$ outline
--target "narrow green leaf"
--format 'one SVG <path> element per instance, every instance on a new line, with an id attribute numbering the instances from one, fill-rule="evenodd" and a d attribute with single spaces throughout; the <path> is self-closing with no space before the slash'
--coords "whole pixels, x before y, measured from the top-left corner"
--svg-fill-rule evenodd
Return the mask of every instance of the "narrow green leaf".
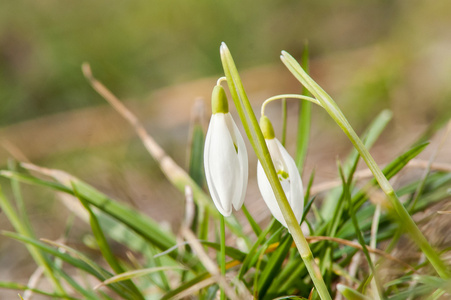
<path id="1" fill-rule="evenodd" d="M 252 262 L 257 260 L 256 257 L 258 248 L 265 240 L 267 235 L 275 226 L 277 222 L 274 218 L 269 225 L 261 232 L 256 241 L 245 257 L 237 277 L 241 280 L 243 280 L 243 277 L 246 272 L 251 268 L 252 264 Z"/>
<path id="2" fill-rule="evenodd" d="M 32 291 L 34 293 L 51 297 L 56 298 L 72 300 L 77 300 L 79 299 L 68 296 L 64 294 L 52 293 L 46 292 L 39 289 L 34 288 L 14 282 L 10 282 L 0 281 L 0 288 L 4 289 L 19 290 L 24 290 L 22 291 L 28 290 Z"/>
<path id="3" fill-rule="evenodd" d="M 295 77 L 299 80 L 302 85 L 306 87 L 321 104 L 331 117 L 343 131 L 354 146 L 373 174 L 379 185 L 386 195 L 398 217 L 397 218 L 403 226 L 412 239 L 422 251 L 441 278 L 450 278 L 451 274 L 446 265 L 441 259 L 435 250 L 428 241 L 413 220 L 406 209 L 402 204 L 388 180 L 384 175 L 381 170 L 348 121 L 337 105 L 329 95 L 306 73 L 295 59 L 285 51 L 282 51 L 281 60 Z"/>
<path id="4" fill-rule="evenodd" d="M 380 112 L 363 133 L 362 138 L 364 145 L 370 150 L 374 144 L 389 122 L 392 117 L 392 112 L 388 110 L 384 110 Z M 342 192 L 340 188 L 335 188 L 328 193 L 321 207 L 321 213 L 324 219 L 328 220 L 337 205 L 337 202 Z M 356 169 L 360 156 L 357 150 L 354 147 L 351 152 L 344 162 L 343 166 L 343 170 L 349 182 L 353 182 L 351 180 L 352 175 Z"/>
<path id="5" fill-rule="evenodd" d="M 338 284 L 337 287 L 338 291 L 348 300 L 370 300 L 372 299 L 360 293 L 355 290 L 341 284 Z"/>
<path id="6" fill-rule="evenodd" d="M 68 254 L 60 251 L 41 242 L 34 239 L 11 232 L 2 232 L 3 235 L 33 246 L 70 264 L 76 268 L 84 271 L 92 275 L 102 281 L 109 277 L 113 275 L 99 266 L 94 262 L 81 253 L 65 245 L 58 244 L 57 246 L 63 248 L 68 252 L 74 254 L 79 258 L 75 258 Z M 122 297 L 125 298 L 127 297 L 123 287 L 116 285 L 111 285 L 110 288 L 112 289 Z"/>
<path id="7" fill-rule="evenodd" d="M 281 144 L 285 147 L 286 142 L 287 128 L 287 99 L 283 98 L 285 99 L 282 99 L 282 129 L 281 140 Z"/>
<path id="8" fill-rule="evenodd" d="M 262 230 L 258 224 L 254 219 L 250 213 L 247 209 L 245 205 L 243 205 L 242 208 L 242 210 L 246 217 L 254 232 L 257 237 L 261 234 Z"/>
<path id="9" fill-rule="evenodd" d="M 161 299 L 162 300 L 166 300 L 173 299 L 179 294 L 190 288 L 200 282 L 211 277 L 211 274 L 207 272 L 203 272 L 192 279 L 188 281 L 187 281 L 178 287 L 171 291 L 170 291 L 164 295 Z"/>
<path id="10" fill-rule="evenodd" d="M 278 247 L 270 257 L 267 263 L 260 276 L 258 284 L 258 292 L 259 298 L 264 298 L 265 295 L 268 289 L 279 273 L 283 262 L 287 255 L 290 249 L 293 242 L 292 236 L 288 234 L 281 240 Z"/>
<path id="11" fill-rule="evenodd" d="M 204 184 L 204 174 L 203 161 L 204 141 L 205 137 L 204 136 L 204 132 L 202 126 L 198 122 L 194 122 L 191 134 L 191 138 L 189 166 L 189 175 L 201 188 Z"/>
<path id="12" fill-rule="evenodd" d="M 160 225 L 148 217 L 124 204 L 113 200 L 106 196 L 87 184 L 68 174 L 64 173 L 76 188 L 79 195 L 90 204 L 107 214 L 134 231 L 156 247 L 164 251 L 176 244 L 175 238 L 171 233 L 162 230 Z M 22 174 L 8 171 L 0 171 L 0 175 L 10 178 L 14 178 L 23 182 L 50 187 L 56 190 L 63 191 L 74 196 L 74 191 L 66 186 L 61 184 L 38 179 L 32 176 Z M 190 262 L 191 258 L 187 253 L 184 257 L 179 257 L 177 251 L 170 253 L 171 257 L 177 260 L 181 258 L 186 262 Z M 196 269 L 197 265 L 192 267 Z"/>
<path id="13" fill-rule="evenodd" d="M 42 254 L 38 249 L 30 245 L 26 245 L 27 249 L 37 265 L 42 267 L 46 276 L 49 280 L 55 289 L 58 294 L 66 295 L 65 289 L 64 289 L 59 280 L 55 274 L 50 262 L 47 257 Z M 0 185 L 0 207 L 17 232 L 25 236 L 32 238 L 34 237 L 34 233 L 28 228 L 26 224 L 21 221 L 20 218 L 10 202 L 4 195 Z"/>
<path id="14" fill-rule="evenodd" d="M 370 255 L 367 248 L 364 237 L 360 229 L 358 221 L 355 214 L 355 209 L 353 206 L 351 197 L 349 189 L 349 184 L 346 180 L 342 169 L 339 164 L 339 173 L 342 181 L 343 191 L 343 197 L 347 202 L 349 206 L 349 214 L 353 223 L 355 232 L 357 236 L 359 243 L 362 247 L 363 252 L 367 260 L 369 266 L 373 274 L 377 288 L 376 292 L 380 295 L 383 294 L 382 287 L 376 272 L 376 268 L 375 268 Z"/>

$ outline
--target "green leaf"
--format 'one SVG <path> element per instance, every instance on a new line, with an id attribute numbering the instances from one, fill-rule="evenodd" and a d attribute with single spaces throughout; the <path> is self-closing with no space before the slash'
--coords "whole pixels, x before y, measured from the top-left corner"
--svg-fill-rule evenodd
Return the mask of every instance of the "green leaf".
<path id="1" fill-rule="evenodd" d="M 258 224 L 254 219 L 250 213 L 247 209 L 245 205 L 243 205 L 242 208 L 242 210 L 246 217 L 254 232 L 257 237 L 261 234 L 262 230 Z"/>
<path id="2" fill-rule="evenodd" d="M 296 147 L 295 162 L 300 174 L 302 175 L 303 168 L 308 148 L 309 139 L 310 135 L 311 111 L 312 103 L 309 101 L 302 101 L 299 106 L 298 123 L 297 140 Z M 305 43 L 304 50 L 302 54 L 301 63 L 305 70 L 309 73 L 309 50 L 308 45 L 309 44 Z M 302 95 L 309 96 L 311 95 L 304 86 L 303 90 Z"/>
<path id="3" fill-rule="evenodd" d="M 170 291 L 164 295 L 161 299 L 162 300 L 174 299 L 177 295 L 187 290 L 202 281 L 207 279 L 211 277 L 211 275 L 207 272 L 203 272 L 192 279 L 188 281 L 187 281 L 178 287 L 171 291 Z"/>
<path id="4" fill-rule="evenodd" d="M 370 300 L 372 299 L 360 293 L 355 290 L 341 284 L 338 284 L 337 287 L 338 291 L 348 300 Z"/>
<path id="5" fill-rule="evenodd" d="M 2 232 L 3 235 L 33 246 L 70 264 L 76 268 L 84 271 L 92 275 L 102 281 L 109 277 L 113 275 L 99 266 L 94 262 L 81 253 L 65 245 L 60 244 L 56 243 L 58 247 L 60 247 L 73 254 L 79 258 L 75 258 L 68 254 L 60 251 L 41 242 L 34 239 L 11 232 Z M 120 285 L 111 285 L 110 288 L 112 289 L 122 297 L 126 298 L 130 295 L 126 293 L 124 288 Z"/>
<path id="6" fill-rule="evenodd" d="M 66 293 L 55 273 L 51 265 L 52 263 L 43 253 L 34 247 L 30 245 L 26 245 L 27 249 L 37 265 L 42 267 L 46 276 L 49 280 L 55 289 L 59 294 L 66 294 Z M 15 229 L 18 232 L 22 235 L 32 238 L 34 237 L 34 234 L 28 226 L 27 227 L 28 223 L 22 221 L 18 215 L 10 201 L 5 197 L 0 186 L 0 207 Z"/>
<path id="7" fill-rule="evenodd" d="M 77 191 L 79 196 L 106 214 L 114 218 L 115 220 L 131 229 L 153 245 L 163 251 L 168 249 L 176 244 L 175 237 L 169 232 L 162 230 L 160 225 L 148 217 L 136 210 L 131 208 L 124 204 L 113 200 L 77 178 L 58 170 L 50 170 L 62 175 L 58 178 L 63 182 L 67 182 L 68 186 L 58 183 L 38 179 L 32 176 L 21 174 L 16 172 L 4 171 L 0 171 L 0 175 L 10 178 L 14 178 L 23 182 L 32 184 L 45 186 L 74 195 L 74 191 L 70 188 L 71 183 Z M 191 261 L 191 256 L 185 253 L 185 256 L 179 257 L 177 251 L 169 253 L 171 257 L 177 260 L 182 258 L 185 263 Z M 197 265 L 192 267 L 197 270 Z"/>
<path id="8" fill-rule="evenodd" d="M 270 231 L 274 229 L 278 222 L 274 219 L 273 219 L 269 225 L 268 224 L 267 228 L 262 231 L 244 259 L 241 267 L 237 277 L 241 280 L 243 280 L 243 277 L 246 273 L 252 266 L 253 262 L 257 261 L 258 255 L 258 248 L 265 240 L 267 235 Z"/>
<path id="9" fill-rule="evenodd" d="M 367 128 L 362 136 L 363 141 L 365 146 L 370 150 L 391 119 L 392 117 L 392 112 L 388 110 L 384 110 L 379 113 L 369 126 Z M 324 219 L 328 220 L 332 216 L 338 201 L 342 192 L 340 188 L 335 188 L 328 193 L 321 207 L 321 213 Z M 354 147 L 353 149 L 343 165 L 343 169 L 346 176 L 349 182 L 351 182 L 350 176 L 356 168 L 360 157 L 358 152 Z"/>
<path id="10" fill-rule="evenodd" d="M 278 247 L 270 257 L 260 276 L 259 275 L 258 290 L 258 295 L 260 299 L 265 299 L 265 295 L 268 289 L 279 273 L 283 262 L 287 255 L 290 249 L 293 242 L 291 235 L 287 234 L 280 242 Z"/>

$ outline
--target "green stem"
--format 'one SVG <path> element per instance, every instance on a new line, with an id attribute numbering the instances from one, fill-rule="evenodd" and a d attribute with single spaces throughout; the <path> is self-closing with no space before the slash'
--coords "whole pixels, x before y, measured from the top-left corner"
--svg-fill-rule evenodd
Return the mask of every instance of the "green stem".
<path id="1" fill-rule="evenodd" d="M 285 148 L 286 141 L 287 123 L 287 99 L 285 98 L 283 99 L 282 100 L 282 121 L 283 125 L 282 126 L 282 136 L 281 143 Z"/>
<path id="2" fill-rule="evenodd" d="M 224 217 L 222 214 L 220 217 L 220 259 L 219 257 L 220 262 L 221 274 L 224 278 L 225 276 L 226 271 L 225 254 L 225 222 Z M 220 298 L 221 300 L 225 300 L 225 293 L 223 288 L 221 286 L 221 291 Z"/>
<path id="3" fill-rule="evenodd" d="M 310 134 L 310 129 L 312 104 L 307 101 L 302 101 L 299 106 L 298 121 L 297 137 L 295 159 L 296 165 L 300 174 L 302 175 L 303 168 L 307 153 L 308 145 Z M 309 72 L 309 51 L 308 44 L 309 43 L 305 42 L 301 60 L 301 64 L 306 71 Z M 302 95 L 306 96 L 310 96 L 308 91 L 304 86 Z"/>
<path id="4" fill-rule="evenodd" d="M 244 128 L 252 146 L 264 170 L 272 188 L 278 204 L 302 259 L 306 265 L 310 275 L 321 299 L 324 300 L 330 300 L 331 297 L 322 277 L 321 273 L 313 258 L 310 248 L 296 219 L 278 178 L 262 133 L 258 122 L 243 87 L 241 80 L 230 52 L 224 43 L 220 47 L 221 53 L 221 58 L 229 88 L 231 94 Z"/>
<path id="5" fill-rule="evenodd" d="M 387 196 L 398 216 L 398 220 L 421 249 L 437 272 L 439 276 L 445 279 L 450 278 L 450 274 L 446 266 L 426 239 L 396 195 L 393 188 L 388 181 L 372 157 L 339 108 L 330 96 L 306 73 L 295 59 L 284 50 L 280 58 L 290 71 L 310 92 L 321 104 L 321 105 L 341 128 L 348 137 L 363 159 L 371 171 L 378 182 L 381 188 Z"/>

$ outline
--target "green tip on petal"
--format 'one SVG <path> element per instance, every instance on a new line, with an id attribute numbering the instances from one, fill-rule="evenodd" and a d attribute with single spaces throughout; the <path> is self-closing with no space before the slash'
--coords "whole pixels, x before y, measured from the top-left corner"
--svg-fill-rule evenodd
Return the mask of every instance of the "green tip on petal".
<path id="1" fill-rule="evenodd" d="M 228 105 L 228 101 L 223 87 L 219 85 L 216 85 L 213 90 L 212 95 L 212 112 L 213 114 L 220 113 L 227 113 L 229 112 Z"/>
<path id="2" fill-rule="evenodd" d="M 264 138 L 269 140 L 275 138 L 275 135 L 273 127 L 268 117 L 267 117 L 263 115 L 260 119 L 260 127 L 262 131 Z"/>

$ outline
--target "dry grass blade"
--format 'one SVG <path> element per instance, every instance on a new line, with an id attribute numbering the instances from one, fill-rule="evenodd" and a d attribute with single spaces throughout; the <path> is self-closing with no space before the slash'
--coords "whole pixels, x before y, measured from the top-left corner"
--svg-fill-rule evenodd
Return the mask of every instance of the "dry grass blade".
<path id="1" fill-rule="evenodd" d="M 186 176 L 185 171 L 180 168 L 165 152 L 146 131 L 144 127 L 134 114 L 126 108 L 118 98 L 100 82 L 95 78 L 94 78 L 89 64 L 86 63 L 82 65 L 83 73 L 93 88 L 123 117 L 131 124 L 149 152 L 160 165 L 163 171 L 169 179 L 177 175 L 182 176 Z"/>
<path id="2" fill-rule="evenodd" d="M 14 144 L 8 140 L 2 140 L 0 143 L 0 144 L 12 157 L 18 161 L 29 162 L 29 161 L 25 154 Z"/>
<path id="3" fill-rule="evenodd" d="M 188 227 L 182 226 L 181 231 L 183 235 L 191 247 L 197 255 L 197 256 L 207 270 L 211 275 L 212 283 L 216 282 L 223 288 L 225 293 L 229 299 L 241 299 L 229 285 L 226 281 L 225 277 L 221 276 L 218 266 L 210 259 L 200 243 L 198 242 L 196 237 Z"/>
<path id="4" fill-rule="evenodd" d="M 37 287 L 39 284 L 39 282 L 44 274 L 44 270 L 40 265 L 33 273 L 30 277 L 27 286 L 30 288 L 37 288 Z M 23 299 L 24 300 L 31 300 L 34 294 L 32 290 L 27 290 L 24 292 Z"/>
<path id="5" fill-rule="evenodd" d="M 213 284 L 217 282 L 216 281 L 214 278 L 211 277 L 204 280 L 203 280 L 187 289 L 173 297 L 174 300 L 183 299 L 199 291 L 200 290 Z"/>

